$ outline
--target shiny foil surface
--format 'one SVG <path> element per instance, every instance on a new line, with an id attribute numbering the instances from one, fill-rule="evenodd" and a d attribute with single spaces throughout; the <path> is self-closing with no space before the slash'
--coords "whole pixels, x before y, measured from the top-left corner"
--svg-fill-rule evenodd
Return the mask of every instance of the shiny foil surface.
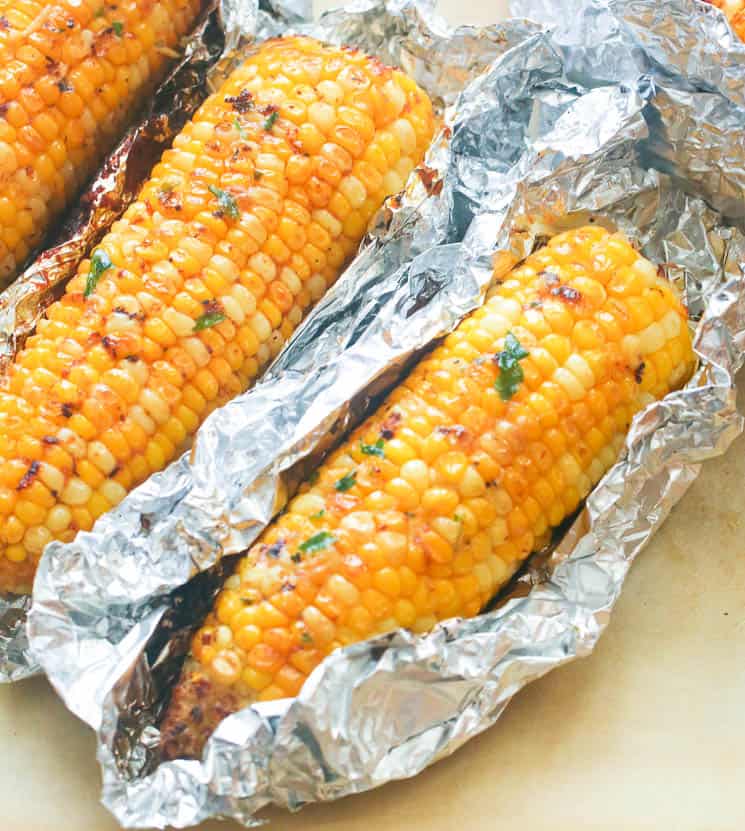
<path id="1" fill-rule="evenodd" d="M 354 44 L 404 65 L 445 106 L 446 126 L 402 196 L 387 203 L 359 255 L 254 388 L 210 416 L 199 432 L 192 452 L 146 482 L 71 544 L 49 544 L 40 565 L 29 622 L 31 650 L 70 709 L 97 731 L 105 804 L 124 827 L 185 827 L 219 815 L 253 825 L 262 806 L 272 802 L 295 810 L 308 802 L 330 800 L 415 774 L 494 723 L 517 690 L 557 666 L 589 653 L 605 627 L 632 561 L 696 476 L 702 461 L 723 452 L 744 426 L 735 406 L 733 379 L 745 356 L 745 153 L 741 139 L 745 126 L 745 52 L 717 11 L 682 0 L 581 0 L 555 21 L 548 0 L 522 0 L 520 10 L 540 23 L 515 20 L 487 29 L 449 30 L 418 2 L 366 0 L 324 17 L 314 29 L 327 39 Z M 700 367 L 687 387 L 646 408 L 634 421 L 621 459 L 595 489 L 562 541 L 531 563 L 488 612 L 474 619 L 445 621 L 424 637 L 401 631 L 337 651 L 315 670 L 297 698 L 258 704 L 224 720 L 208 742 L 202 760 L 159 762 L 157 727 L 191 635 L 220 585 L 221 558 L 241 552 L 254 540 L 301 478 L 350 425 L 358 423 L 416 356 L 482 302 L 495 263 L 505 271 L 555 232 L 591 221 L 622 230 L 682 288 L 689 306 Z"/>

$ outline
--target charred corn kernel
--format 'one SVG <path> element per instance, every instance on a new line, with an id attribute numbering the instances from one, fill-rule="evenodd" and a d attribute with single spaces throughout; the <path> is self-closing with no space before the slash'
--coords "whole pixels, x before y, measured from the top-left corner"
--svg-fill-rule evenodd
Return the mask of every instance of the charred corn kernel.
<path id="1" fill-rule="evenodd" d="M 356 52 L 327 47 L 307 38 L 288 38 L 263 45 L 204 104 L 165 153 L 137 199 L 83 263 L 64 296 L 52 306 L 12 365 L 0 390 L 0 487 L 17 498 L 0 498 L 11 522 L 0 542 L 0 588 L 13 591 L 29 589 L 45 532 L 33 530 L 28 556 L 3 557 L 6 545 L 22 545 L 30 529 L 45 528 L 58 540 L 91 522 L 122 499 L 126 491 L 168 463 L 186 446 L 207 414 L 249 385 L 302 319 L 303 311 L 329 287 L 342 268 L 346 255 L 329 262 L 332 251 L 354 251 L 370 217 L 361 218 L 351 237 L 342 218 L 334 218 L 327 203 L 346 192 L 348 214 L 362 217 L 362 204 L 380 206 L 390 191 L 365 168 L 354 177 L 354 161 L 398 118 L 395 135 L 404 136 L 398 154 L 411 168 L 421 160 L 435 128 L 431 106 L 426 96 L 400 73 Z M 366 103 L 339 81 L 339 101 L 319 100 L 314 66 L 329 84 L 349 66 L 370 89 L 397 89 L 405 102 L 405 114 L 368 116 Z M 391 503 L 418 505 L 418 491 L 403 477 L 391 486 Z M 13 414 L 21 407 L 40 420 L 43 439 L 28 435 L 24 419 Z M 317 205 L 309 182 L 320 163 L 328 181 Z M 412 445 L 392 443 L 392 462 L 415 458 Z M 217 650 L 223 678 L 234 677 L 232 653 Z M 360 514 L 349 526 L 350 534 L 365 536 L 372 528 Z M 269 108 L 276 82 L 284 95 L 278 118 Z M 75 467 L 57 462 L 60 447 L 75 451 Z M 163 15 L 177 2 L 183 18 L 193 0 L 167 0 Z M 16 153 L 0 139 L 0 167 Z M 286 90 L 276 78 L 279 65 L 294 84 Z M 330 621 L 315 632 L 326 644 Z M 317 146 L 312 127 L 324 137 Z M 124 42 L 131 40 L 127 23 Z"/>
<path id="2" fill-rule="evenodd" d="M 655 365 L 653 394 L 661 396 L 687 379 L 695 366 L 683 307 L 673 291 L 621 236 L 590 226 L 559 235 L 492 289 L 483 307 L 472 314 L 390 394 L 387 401 L 325 461 L 314 484 L 306 484 L 238 565 L 239 584 L 225 589 L 216 606 L 219 620 L 237 635 L 244 625 L 240 612 L 226 620 L 224 600 L 233 593 L 259 592 L 259 604 L 282 607 L 288 632 L 301 632 L 295 646 L 263 670 L 260 686 L 241 676 L 248 689 L 227 686 L 219 660 L 195 650 L 186 665 L 162 730 L 168 755 L 193 755 L 222 715 L 257 699 L 279 695 L 278 673 L 287 665 L 305 677 L 335 646 L 402 626 L 421 633 L 446 616 L 477 614 L 551 528 L 562 522 L 614 460 L 631 416 L 647 402 L 640 366 Z M 604 341 L 593 327 L 578 325 L 603 312 L 621 318 L 618 305 L 593 288 L 587 301 L 580 288 L 602 283 L 625 291 L 624 274 L 638 287 L 625 295 L 637 311 L 619 322 L 627 336 L 637 339 L 632 363 L 622 341 Z M 646 285 L 653 285 L 678 325 L 660 326 L 638 304 Z M 509 377 L 494 358 L 507 349 L 524 370 Z M 269 629 L 257 618 L 248 640 L 269 645 Z M 607 357 L 607 376 L 600 382 L 590 356 L 598 349 Z M 208 725 L 192 723 L 189 707 L 197 703 L 209 714 Z M 562 416 L 544 428 L 536 413 L 553 412 L 561 401 Z M 216 626 L 216 612 L 209 614 L 203 633 Z M 402 146 L 411 138 L 401 126 L 396 129 Z M 540 325 L 524 326 L 525 309 Z M 497 409 L 490 394 L 501 390 Z"/>
<path id="3" fill-rule="evenodd" d="M 117 139 L 125 125 L 163 75 L 171 52 L 193 23 L 202 5 L 201 0 L 167 0 L 159 5 L 146 0 L 132 0 L 125 12 L 112 5 L 102 5 L 94 16 L 90 4 L 31 0 L 22 4 L 23 13 L 3 15 L 0 36 L 0 190 L 9 207 L 0 211 L 0 287 L 14 276 Z"/>

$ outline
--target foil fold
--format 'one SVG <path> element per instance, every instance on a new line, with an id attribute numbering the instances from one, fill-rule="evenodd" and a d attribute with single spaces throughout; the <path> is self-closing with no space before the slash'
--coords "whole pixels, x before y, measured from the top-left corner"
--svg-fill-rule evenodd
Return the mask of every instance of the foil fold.
<path id="1" fill-rule="evenodd" d="M 445 128 L 401 198 L 388 204 L 356 260 L 309 317 L 257 386 L 210 416 L 198 433 L 193 451 L 144 484 L 72 543 L 48 545 L 37 576 L 29 625 L 32 650 L 69 708 L 97 731 L 105 804 L 124 827 L 185 827 L 217 815 L 255 825 L 260 808 L 272 802 L 295 810 L 307 802 L 331 800 L 415 774 L 493 724 L 518 689 L 557 666 L 590 653 L 605 627 L 633 560 L 696 476 L 702 462 L 723 452 L 744 427 L 735 405 L 734 376 L 745 358 L 745 220 L 736 209 L 745 156 L 737 140 L 745 127 L 745 112 L 736 101 L 745 80 L 745 48 L 733 39 L 720 14 L 679 0 L 666 3 L 664 19 L 654 0 L 580 0 L 573 14 L 543 28 L 519 19 L 471 35 L 486 56 L 456 99 L 448 76 L 447 31 L 430 24 L 430 8 L 408 1 L 357 4 L 320 21 L 326 38 L 359 36 L 362 49 L 382 42 L 399 56 L 420 55 L 410 64 L 446 108 Z M 202 760 L 159 762 L 157 725 L 193 630 L 220 584 L 223 557 L 240 552 L 255 538 L 302 476 L 347 427 L 358 422 L 419 354 L 483 301 L 495 263 L 506 270 L 556 231 L 592 221 L 623 231 L 680 286 L 689 305 L 700 367 L 687 387 L 649 406 L 634 421 L 621 458 L 596 488 L 563 539 L 476 619 L 444 621 L 425 637 L 397 632 L 337 651 L 318 666 L 296 699 L 257 704 L 227 718 L 208 741 Z M 528 0 L 528 13 L 551 23 L 545 0 Z M 416 50 L 439 37 L 444 47 L 427 55 Z M 706 118 L 726 113 L 727 130 Z"/>

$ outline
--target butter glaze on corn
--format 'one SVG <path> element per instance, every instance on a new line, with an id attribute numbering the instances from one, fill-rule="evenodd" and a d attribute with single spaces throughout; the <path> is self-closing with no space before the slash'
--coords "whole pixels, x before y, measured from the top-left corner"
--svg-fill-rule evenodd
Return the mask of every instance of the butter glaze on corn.
<path id="1" fill-rule="evenodd" d="M 117 0 L 105 3 L 101 0 L 58 0 L 49 4 L 35 0 L 0 0 L 0 287 L 9 282 L 102 159 L 162 75 L 181 37 L 189 30 L 201 6 L 200 0 Z"/>
<path id="2" fill-rule="evenodd" d="M 51 306 L 0 385 L 0 589 L 28 590 L 42 548 L 52 539 L 67 541 L 122 499 L 126 492 L 176 457 L 210 411 L 246 388 L 336 277 L 356 249 L 370 218 L 386 196 L 399 190 L 431 141 L 434 125 L 430 101 L 409 78 L 354 50 L 330 48 L 308 39 L 294 38 L 268 43 L 251 56 L 203 106 L 165 153 L 139 197 L 82 266 L 61 300 Z"/>
<path id="3" fill-rule="evenodd" d="M 195 756 L 222 717 L 254 701 L 296 695 L 309 674 L 331 650 L 402 626 L 422 633 L 444 618 L 476 615 L 550 531 L 572 513 L 616 459 L 633 415 L 649 400 L 661 397 L 688 379 L 694 363 L 684 309 L 668 283 L 623 239 L 594 226 L 559 235 L 496 286 L 484 306 L 472 314 L 392 392 L 385 403 L 320 467 L 316 484 L 307 484 L 240 562 L 197 634 L 161 731 L 165 756 Z M 498 357 L 510 332 L 529 354 L 519 361 L 524 377 L 513 397 L 503 401 L 496 387 Z"/>

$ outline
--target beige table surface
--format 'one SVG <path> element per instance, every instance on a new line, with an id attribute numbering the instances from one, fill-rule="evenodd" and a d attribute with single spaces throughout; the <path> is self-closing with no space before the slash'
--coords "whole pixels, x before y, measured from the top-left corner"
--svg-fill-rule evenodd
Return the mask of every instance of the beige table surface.
<path id="1" fill-rule="evenodd" d="M 742 831 L 745 827 L 745 599 L 745 438 L 737 441 L 724 458 L 712 461 L 633 568 L 608 630 L 592 656 L 555 671 L 519 694 L 495 727 L 414 779 L 325 806 L 311 806 L 292 816 L 276 810 L 266 813 L 276 831 L 371 831 L 474 831 L 503 829 L 526 831 L 600 829 L 607 831 Z M 117 824 L 98 803 L 99 776 L 92 733 L 65 710 L 44 680 L 37 679 L 0 690 L 0 831 L 115 831 Z M 439 7 L 452 21 L 485 22 L 498 17 L 503 4 L 446 1 Z M 201 831 L 234 831 L 238 825 L 214 822 L 201 826 Z M 739 385 L 745 401 L 745 381 Z"/>

